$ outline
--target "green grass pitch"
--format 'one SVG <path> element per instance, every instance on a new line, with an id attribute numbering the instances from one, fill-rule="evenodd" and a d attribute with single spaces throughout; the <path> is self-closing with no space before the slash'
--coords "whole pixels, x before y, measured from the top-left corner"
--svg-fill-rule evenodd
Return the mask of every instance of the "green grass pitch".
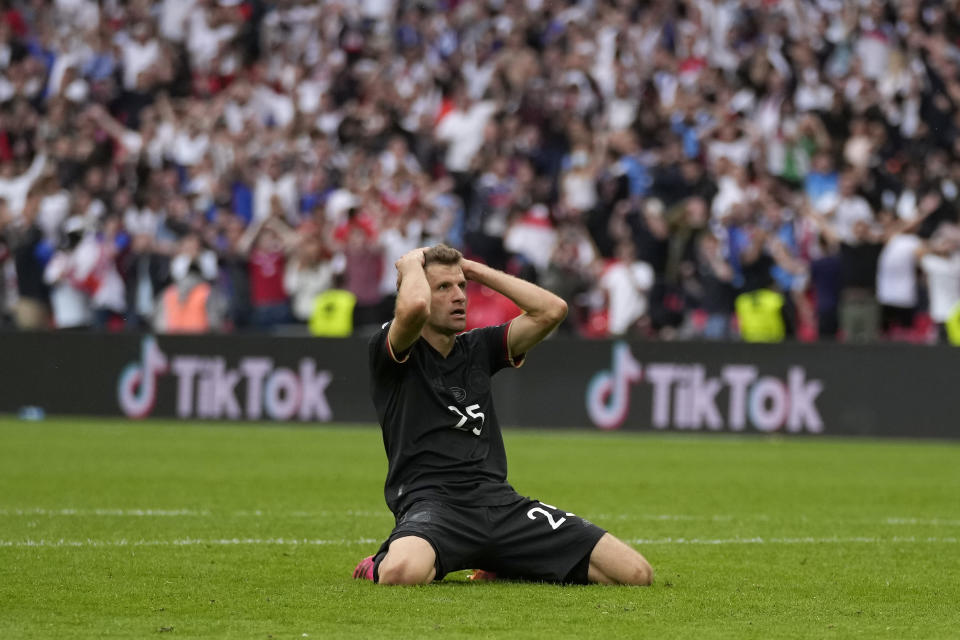
<path id="1" fill-rule="evenodd" d="M 393 524 L 381 497 L 385 462 L 378 430 L 368 426 L 286 427 L 56 419 L 31 423 L 0 419 L 0 638 L 630 638 L 958 638 L 960 632 L 960 447 L 956 443 L 507 430 L 506 437 L 512 482 L 519 491 L 585 516 L 641 550 L 657 570 L 654 586 L 646 588 L 467 582 L 462 572 L 427 587 L 384 588 L 349 578 L 355 562 L 374 550 Z"/>

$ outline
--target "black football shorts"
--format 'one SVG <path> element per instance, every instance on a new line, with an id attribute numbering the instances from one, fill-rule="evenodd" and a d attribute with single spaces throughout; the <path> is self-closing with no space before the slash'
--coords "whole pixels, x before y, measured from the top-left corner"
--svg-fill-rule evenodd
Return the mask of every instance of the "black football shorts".
<path id="1" fill-rule="evenodd" d="M 464 569 L 480 569 L 496 572 L 499 578 L 563 583 L 586 584 L 590 553 L 606 531 L 586 520 L 549 504 L 517 495 L 517 502 L 503 506 L 461 506 L 430 500 L 417 501 L 399 518 L 396 527 L 376 555 L 375 563 L 378 567 L 392 541 L 405 536 L 418 536 L 431 544 L 436 553 L 436 580 L 442 579 L 447 573 Z"/>

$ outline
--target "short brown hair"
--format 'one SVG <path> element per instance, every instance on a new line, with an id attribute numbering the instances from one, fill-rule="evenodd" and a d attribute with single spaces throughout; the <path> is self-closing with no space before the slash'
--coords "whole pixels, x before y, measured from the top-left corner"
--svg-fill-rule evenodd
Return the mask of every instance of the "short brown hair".
<path id="1" fill-rule="evenodd" d="M 442 243 L 434 246 L 424 251 L 424 269 L 431 264 L 452 265 L 458 265 L 463 256 L 460 251 Z"/>

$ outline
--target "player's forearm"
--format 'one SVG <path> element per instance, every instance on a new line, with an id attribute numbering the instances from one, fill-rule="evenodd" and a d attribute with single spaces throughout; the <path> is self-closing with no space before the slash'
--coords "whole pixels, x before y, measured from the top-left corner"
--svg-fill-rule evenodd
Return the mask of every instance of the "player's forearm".
<path id="1" fill-rule="evenodd" d="M 422 264 L 412 262 L 398 264 L 398 271 L 399 285 L 395 311 L 397 317 L 415 321 L 421 318 L 424 322 L 429 315 L 431 296 L 430 288 L 423 269 Z"/>
<path id="2" fill-rule="evenodd" d="M 483 264 L 464 259 L 462 266 L 466 278 L 480 283 L 507 297 L 528 315 L 554 327 L 560 324 L 567 315 L 567 304 L 562 298 L 534 284 L 492 268 Z"/>

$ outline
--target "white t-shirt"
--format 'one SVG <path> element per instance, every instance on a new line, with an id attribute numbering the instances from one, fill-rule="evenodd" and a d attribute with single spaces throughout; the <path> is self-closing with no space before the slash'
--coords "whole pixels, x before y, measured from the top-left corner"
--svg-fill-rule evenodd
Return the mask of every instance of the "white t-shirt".
<path id="1" fill-rule="evenodd" d="M 530 222 L 521 221 L 509 227 L 504 237 L 504 248 L 511 252 L 520 254 L 527 258 L 530 262 L 540 273 L 544 272 L 547 268 L 556 243 L 557 233 L 549 223 L 540 223 L 535 220 Z"/>
<path id="2" fill-rule="evenodd" d="M 145 207 L 141 209 L 131 206 L 124 211 L 123 215 L 124 225 L 126 229 L 130 234 L 155 235 L 159 226 L 159 217 L 156 213 Z"/>
<path id="3" fill-rule="evenodd" d="M 59 238 L 61 225 L 70 213 L 71 201 L 69 192 L 61 190 L 41 198 L 36 222 L 43 232 L 45 238 L 55 244 Z"/>
<path id="4" fill-rule="evenodd" d="M 164 160 L 173 146 L 177 133 L 176 127 L 171 122 L 160 122 L 155 134 L 144 144 L 143 135 L 129 130 L 123 137 L 121 141 L 128 153 L 135 154 L 143 153 L 143 158 L 151 168 L 157 169 L 161 168 Z"/>
<path id="5" fill-rule="evenodd" d="M 159 43 L 154 38 L 142 44 L 132 39 L 122 44 L 123 80 L 124 88 L 131 90 L 137 88 L 137 77 L 157 61 L 160 53 Z"/>
<path id="6" fill-rule="evenodd" d="M 465 172 L 469 170 L 473 158 L 482 146 L 486 125 L 497 108 L 493 101 L 476 102 L 465 112 L 457 110 L 450 112 L 441 120 L 436 129 L 436 139 L 449 143 L 445 158 L 446 167 L 450 170 L 456 172 Z"/>
<path id="7" fill-rule="evenodd" d="M 423 225 L 419 220 L 411 220 L 404 229 L 390 228 L 381 231 L 379 238 L 383 252 L 383 263 L 385 267 L 382 274 L 380 284 L 380 291 L 382 295 L 391 295 L 396 293 L 396 284 L 397 272 L 393 267 L 396 261 L 408 252 L 413 250 L 422 245 Z"/>
<path id="8" fill-rule="evenodd" d="M 922 242 L 917 236 L 910 234 L 900 234 L 892 237 L 880 253 L 877 269 L 876 292 L 878 302 L 885 305 L 904 308 L 913 308 L 917 305 L 916 252 Z"/>
<path id="9" fill-rule="evenodd" d="M 608 330 L 611 335 L 623 335 L 630 327 L 635 322 L 646 313 L 648 304 L 647 292 L 654 284 L 654 273 L 652 267 L 644 262 L 636 261 L 629 265 L 622 262 L 617 262 L 608 267 L 599 280 L 599 286 L 608 294 Z"/>
<path id="10" fill-rule="evenodd" d="M 72 252 L 57 251 L 47 264 L 44 274 L 44 281 L 51 286 L 50 302 L 53 313 L 54 325 L 58 328 L 67 328 L 85 326 L 92 323 L 92 302 L 89 293 L 79 288 L 76 283 L 85 281 L 94 271 L 99 259 L 100 249 L 94 237 L 88 233 Z"/>
<path id="11" fill-rule="evenodd" d="M 55 284 L 51 289 L 50 300 L 53 315 L 54 325 L 58 328 L 71 328 L 87 326 L 92 324 L 93 319 L 89 296 L 66 281 Z"/>
<path id="12" fill-rule="evenodd" d="M 160 6 L 160 16 L 159 21 L 160 31 L 164 38 L 178 43 L 184 40 L 187 24 L 187 20 L 197 0 L 163 0 Z"/>
<path id="13" fill-rule="evenodd" d="M 837 234 L 842 241 L 849 243 L 853 242 L 853 228 L 856 222 L 861 221 L 869 223 L 874 222 L 874 216 L 869 204 L 865 199 L 859 196 L 843 197 L 838 203 L 834 213 L 834 223 Z"/>
<path id="14" fill-rule="evenodd" d="M 960 301 L 960 251 L 947 257 L 930 254 L 923 256 L 921 260 L 921 265 L 927 277 L 929 298 L 930 316 L 935 322 L 942 323 L 947 319 L 954 308 Z"/>
<path id="15" fill-rule="evenodd" d="M 480 99 L 486 91 L 496 70 L 493 60 L 488 60 L 484 65 L 477 65 L 473 60 L 468 60 L 461 66 L 461 71 L 467 83 L 468 92 L 471 97 L 475 99 Z"/>
<path id="16" fill-rule="evenodd" d="M 263 173 L 257 177 L 254 187 L 253 200 L 254 210 L 253 208 L 254 219 L 258 221 L 270 217 L 273 197 L 278 197 L 287 221 L 294 225 L 297 221 L 297 208 L 299 197 L 295 176 L 291 174 L 285 174 L 274 180 L 267 174 Z"/>
<path id="17" fill-rule="evenodd" d="M 205 6 L 199 5 L 191 8 L 187 21 L 187 49 L 191 57 L 192 67 L 199 70 L 207 70 L 220 50 L 221 45 L 232 39 L 237 32 L 237 27 L 232 24 L 225 24 L 218 27 L 212 27 L 208 18 L 208 11 Z"/>
<path id="18" fill-rule="evenodd" d="M 290 96 L 276 92 L 268 87 L 262 85 L 255 88 L 255 101 L 260 113 L 261 121 L 265 124 L 269 119 L 277 126 L 282 128 L 290 124 L 296 114 L 296 109 L 294 101 Z"/>
<path id="19" fill-rule="evenodd" d="M 100 8 L 97 2 L 92 0 L 55 0 L 55 4 L 58 24 L 67 24 L 79 34 L 96 28 L 100 25 Z"/>
<path id="20" fill-rule="evenodd" d="M 815 84 L 802 83 L 797 88 L 794 99 L 796 104 L 796 108 L 798 112 L 802 112 L 818 110 L 828 110 L 833 100 L 835 91 L 827 85 L 821 84 L 818 78 Z"/>
<path id="21" fill-rule="evenodd" d="M 562 201 L 569 207 L 580 212 L 590 211 L 596 204 L 598 199 L 596 187 L 596 178 L 592 172 L 584 171 L 569 171 L 561 178 Z"/>
<path id="22" fill-rule="evenodd" d="M 733 141 L 721 141 L 719 140 L 708 143 L 707 155 L 711 165 L 716 166 L 717 162 L 722 158 L 726 158 L 731 162 L 739 166 L 746 166 L 751 158 L 752 152 L 749 140 L 745 138 L 741 138 Z"/>
<path id="23" fill-rule="evenodd" d="M 286 266 L 284 276 L 284 291 L 291 296 L 291 305 L 294 316 L 301 321 L 308 321 L 313 313 L 316 297 L 332 287 L 334 283 L 335 267 L 333 261 L 325 261 L 310 267 L 301 268 L 300 264 L 298 259 L 292 259 Z"/>
<path id="24" fill-rule="evenodd" d="M 361 10 L 364 17 L 376 20 L 388 20 L 395 10 L 396 0 L 363 0 L 361 4 Z"/>
<path id="25" fill-rule="evenodd" d="M 188 131 L 179 131 L 172 140 L 171 149 L 171 155 L 173 160 L 179 164 L 186 166 L 192 166 L 199 163 L 207 152 L 209 145 L 209 136 L 205 133 L 199 133 L 192 136 Z"/>
<path id="26" fill-rule="evenodd" d="M 896 202 L 896 213 L 899 218 L 906 221 L 910 221 L 914 219 L 918 212 L 918 199 L 915 191 L 909 189 L 902 192 Z"/>
<path id="27" fill-rule="evenodd" d="M 745 187 L 739 184 L 735 178 L 727 175 L 719 178 L 717 182 L 718 188 L 718 192 L 711 205 L 711 217 L 715 220 L 721 220 L 731 213 L 731 208 L 739 204 L 745 203 L 755 197 L 754 189 L 749 186 Z"/>
<path id="28" fill-rule="evenodd" d="M 100 282 L 92 298 L 93 307 L 97 309 L 105 309 L 122 314 L 126 306 L 126 288 L 124 282 L 112 260 L 108 260 L 100 266 L 99 278 Z"/>
<path id="29" fill-rule="evenodd" d="M 608 102 L 606 114 L 609 128 L 613 131 L 620 131 L 625 130 L 630 127 L 636 118 L 638 107 L 637 101 L 629 98 L 613 98 Z"/>
<path id="30" fill-rule="evenodd" d="M 881 78 L 888 73 L 888 64 L 890 48 L 885 39 L 871 33 L 865 33 L 856 40 L 855 51 L 861 62 L 864 76 L 871 79 Z"/>
<path id="31" fill-rule="evenodd" d="M 34 158 L 29 169 L 23 174 L 9 178 L 0 178 L 0 198 L 7 201 L 8 209 L 12 216 L 19 218 L 26 203 L 27 196 L 33 184 L 42 173 L 46 165 L 46 155 L 38 153 Z"/>

